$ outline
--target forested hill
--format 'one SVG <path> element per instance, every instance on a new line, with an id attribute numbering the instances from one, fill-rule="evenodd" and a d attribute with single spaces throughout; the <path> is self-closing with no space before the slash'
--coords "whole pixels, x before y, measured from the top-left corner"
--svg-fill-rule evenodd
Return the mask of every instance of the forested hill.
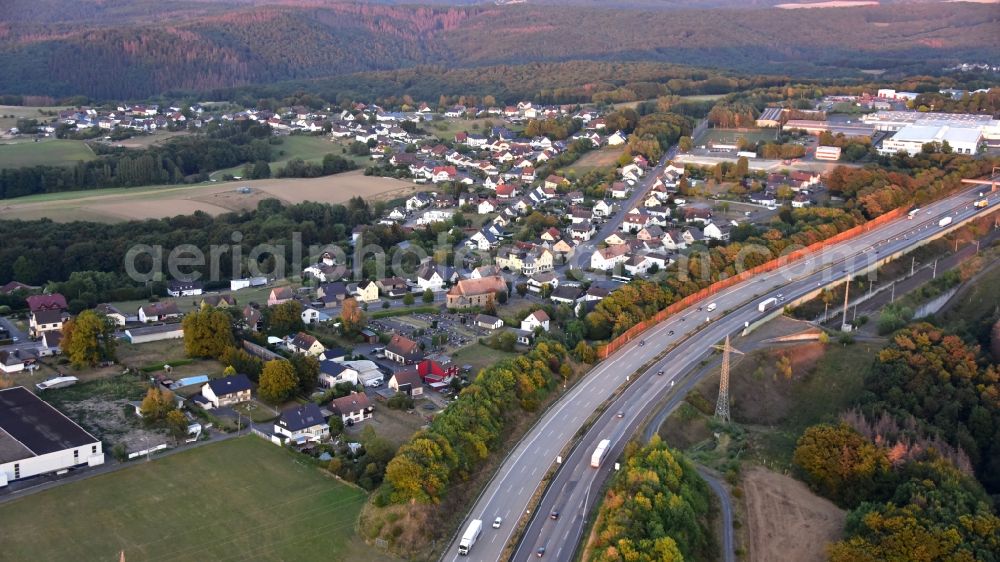
<path id="1" fill-rule="evenodd" d="M 108 99 L 143 98 L 167 91 L 193 91 L 433 64 L 457 67 L 576 60 L 647 60 L 798 76 L 843 75 L 864 68 L 891 68 L 917 73 L 964 60 L 996 60 L 1000 55 L 996 6 L 964 3 L 899 6 L 812 10 L 743 9 L 709 10 L 615 10 L 586 7 L 521 5 L 433 6 L 422 7 L 328 2 L 279 2 L 268 7 L 238 0 L 214 4 L 190 0 L 173 3 L 107 1 L 93 17 L 91 9 L 71 10 L 61 19 L 57 9 L 63 0 L 39 0 L 34 15 L 0 21 L 0 93 L 66 96 L 79 94 Z"/>

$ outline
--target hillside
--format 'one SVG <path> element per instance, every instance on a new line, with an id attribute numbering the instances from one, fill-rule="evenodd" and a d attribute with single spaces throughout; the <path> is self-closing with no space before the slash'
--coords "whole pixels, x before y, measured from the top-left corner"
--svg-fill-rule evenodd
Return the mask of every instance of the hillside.
<path id="1" fill-rule="evenodd" d="M 800 76 L 831 76 L 852 74 L 859 68 L 891 68 L 917 73 L 961 60 L 991 60 L 1000 56 L 996 5 L 951 4 L 946 14 L 936 4 L 914 4 L 903 11 L 893 6 L 814 10 L 737 9 L 715 10 L 613 10 L 584 7 L 522 5 L 432 6 L 421 7 L 329 2 L 295 2 L 260 7 L 250 0 L 212 3 L 189 0 L 162 6 L 154 2 L 113 0 L 59 15 L 60 0 L 40 0 L 38 10 L 18 10 L 22 21 L 0 22 L 0 93 L 64 96 L 82 94 L 98 98 L 140 98 L 168 91 L 197 91 L 277 81 L 328 77 L 365 71 L 399 69 L 429 64 L 457 67 L 578 60 L 653 61 Z"/>

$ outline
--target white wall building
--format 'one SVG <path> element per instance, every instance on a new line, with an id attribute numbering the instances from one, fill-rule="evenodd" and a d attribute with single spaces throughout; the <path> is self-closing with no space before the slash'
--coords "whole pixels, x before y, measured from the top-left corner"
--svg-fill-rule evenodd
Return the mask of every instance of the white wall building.
<path id="1" fill-rule="evenodd" d="M 34 476 L 58 472 L 81 466 L 95 466 L 105 463 L 101 442 L 59 411 L 23 387 L 19 386 L 0 390 L 0 486 L 5 486 L 10 482 Z"/>
<path id="2" fill-rule="evenodd" d="M 933 142 L 950 145 L 953 152 L 961 154 L 976 154 L 983 139 L 982 129 L 974 127 L 960 127 L 948 124 L 929 123 L 908 125 L 899 130 L 890 138 L 885 139 L 877 151 L 883 155 L 891 155 L 901 151 L 905 151 L 912 156 L 921 152 L 924 144 Z"/>

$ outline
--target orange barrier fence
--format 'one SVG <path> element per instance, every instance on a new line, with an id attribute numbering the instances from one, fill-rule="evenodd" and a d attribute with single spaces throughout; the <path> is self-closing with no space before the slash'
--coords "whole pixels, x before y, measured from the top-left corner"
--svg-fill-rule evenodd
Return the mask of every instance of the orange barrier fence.
<path id="1" fill-rule="evenodd" d="M 668 317 L 709 296 L 746 280 L 761 273 L 772 271 L 820 251 L 826 248 L 872 230 L 886 223 L 901 217 L 906 211 L 902 208 L 897 208 L 874 219 L 841 232 L 825 240 L 820 241 L 714 283 L 671 304 L 650 318 L 635 325 L 597 350 L 597 356 L 603 360 L 649 328 L 664 320 Z"/>

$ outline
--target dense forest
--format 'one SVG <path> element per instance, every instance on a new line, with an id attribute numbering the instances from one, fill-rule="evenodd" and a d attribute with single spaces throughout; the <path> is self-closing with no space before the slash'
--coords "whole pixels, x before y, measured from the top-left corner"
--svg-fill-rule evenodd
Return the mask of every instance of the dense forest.
<path id="1" fill-rule="evenodd" d="M 0 92 L 60 96 L 82 94 L 99 98 L 142 98 L 173 90 L 196 91 L 285 80 L 319 78 L 373 70 L 402 69 L 426 64 L 465 67 L 576 60 L 648 60 L 797 76 L 856 76 L 859 68 L 891 68 L 894 72 L 935 71 L 960 60 L 994 59 L 999 50 L 993 6 L 957 3 L 944 12 L 933 4 L 916 4 L 903 11 L 891 6 L 830 10 L 772 10 L 768 9 L 656 11 L 524 5 L 507 6 L 425 7 L 332 3 L 321 7 L 280 5 L 228 9 L 194 8 L 168 26 L 153 20 L 157 7 L 145 3 L 145 17 L 72 20 L 70 16 L 6 27 L 0 38 Z M 637 25 L 657 32 L 636 33 Z"/>
<path id="2" fill-rule="evenodd" d="M 898 331 L 878 356 L 864 383 L 866 392 L 859 408 L 842 414 L 839 425 L 822 424 L 809 427 L 799 439 L 793 461 L 813 489 L 849 510 L 845 539 L 830 546 L 830 559 L 835 562 L 890 560 L 974 560 L 987 562 L 1000 560 L 1000 522 L 988 492 L 997 494 L 1000 484 L 1000 399 L 997 389 L 1000 373 L 979 347 L 928 323 L 918 323 Z"/>

